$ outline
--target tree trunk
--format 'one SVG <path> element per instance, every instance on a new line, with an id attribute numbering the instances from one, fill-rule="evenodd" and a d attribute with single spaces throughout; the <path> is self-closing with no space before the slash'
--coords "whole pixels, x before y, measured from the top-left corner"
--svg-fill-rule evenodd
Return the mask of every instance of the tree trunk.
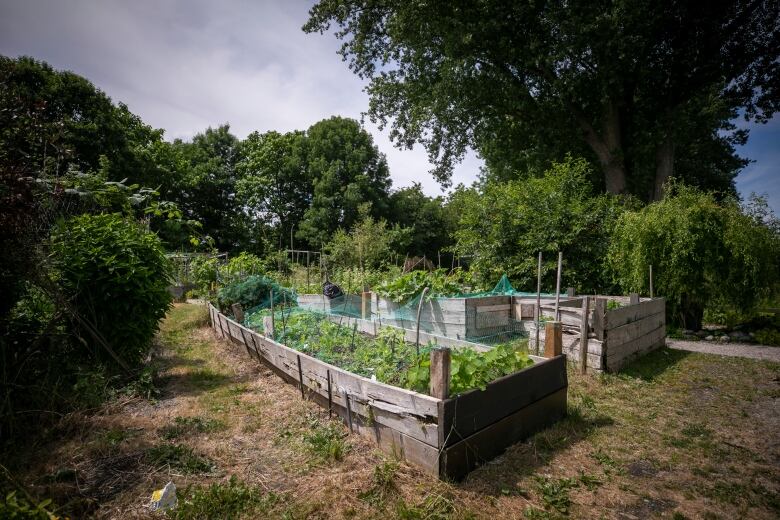
<path id="1" fill-rule="evenodd" d="M 673 175 L 674 167 L 675 144 L 670 133 L 668 133 L 656 150 L 656 172 L 652 200 L 659 200 L 663 198 L 664 190 L 664 186 L 667 180 Z"/>
<path id="2" fill-rule="evenodd" d="M 602 124 L 602 132 L 600 136 L 591 125 L 583 118 L 577 118 L 584 135 L 584 139 L 596 155 L 603 171 L 607 192 L 615 194 L 626 193 L 626 173 L 622 153 L 622 139 L 619 109 L 614 103 L 609 103 Z"/>

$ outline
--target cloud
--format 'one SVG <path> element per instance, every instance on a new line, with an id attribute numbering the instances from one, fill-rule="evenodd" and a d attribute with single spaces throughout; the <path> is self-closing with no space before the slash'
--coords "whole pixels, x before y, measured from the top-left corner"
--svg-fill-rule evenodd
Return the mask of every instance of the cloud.
<path id="1" fill-rule="evenodd" d="M 166 130 L 167 138 L 188 138 L 205 128 L 227 122 L 240 138 L 252 131 L 305 129 L 318 120 L 334 115 L 358 118 L 368 105 L 363 82 L 350 72 L 337 53 L 339 43 L 332 35 L 304 34 L 301 30 L 311 3 L 300 1 L 245 0 L 216 2 L 209 0 L 68 0 L 0 0 L 0 53 L 12 56 L 30 55 L 87 77 L 116 101 L 122 101 L 149 124 Z M 756 160 L 736 180 L 741 193 L 768 192 L 775 210 L 780 213 L 780 187 L 776 170 L 780 125 L 775 122 L 753 128 L 750 142 L 740 152 Z M 428 173 L 430 166 L 424 149 L 402 150 L 393 147 L 386 133 L 367 123 L 379 149 L 386 153 L 396 188 L 420 181 L 428 194 L 441 194 L 441 188 Z M 453 183 L 474 181 L 483 162 L 472 153 L 455 171 Z"/>
<path id="2" fill-rule="evenodd" d="M 339 42 L 331 35 L 304 34 L 301 29 L 311 4 L 300 2 L 243 1 L 221 2 L 180 0 L 166 1 L 96 1 L 78 0 L 66 2 L 31 0 L 23 2 L 0 0 L 0 53 L 13 56 L 30 55 L 87 77 L 116 101 L 122 101 L 151 125 L 165 129 L 167 138 L 188 138 L 205 128 L 227 122 L 240 138 L 253 131 L 304 129 L 319 120 L 334 115 L 358 118 L 368 105 L 363 82 L 350 72 L 337 53 Z M 428 194 L 441 194 L 440 187 L 427 172 L 431 168 L 423 149 L 401 150 L 393 147 L 386 133 L 367 123 L 380 150 L 386 153 L 396 188 L 420 181 Z M 472 154 L 456 171 L 454 181 L 470 183 L 475 177 L 482 162 Z"/>

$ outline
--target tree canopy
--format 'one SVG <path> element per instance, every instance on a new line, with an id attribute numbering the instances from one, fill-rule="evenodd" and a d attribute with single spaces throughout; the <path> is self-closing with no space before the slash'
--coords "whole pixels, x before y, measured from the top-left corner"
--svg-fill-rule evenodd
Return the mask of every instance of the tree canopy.
<path id="1" fill-rule="evenodd" d="M 472 146 L 486 158 L 489 171 L 509 179 L 542 168 L 569 152 L 589 157 L 602 170 L 598 184 L 611 193 L 631 192 L 645 199 L 660 198 L 665 180 L 672 175 L 707 188 L 730 189 L 737 170 L 746 163 L 734 153 L 734 145 L 744 142 L 748 134 L 730 122 L 740 111 L 747 119 L 764 122 L 778 109 L 780 31 L 777 2 L 746 0 L 699 3 L 675 1 L 501 2 L 492 1 L 412 2 L 397 0 L 322 0 L 311 9 L 305 32 L 328 31 L 333 24 L 342 43 L 341 54 L 355 73 L 369 80 L 369 117 L 391 127 L 391 136 L 403 148 L 422 142 L 436 166 L 433 174 L 446 185 L 454 164 Z"/>

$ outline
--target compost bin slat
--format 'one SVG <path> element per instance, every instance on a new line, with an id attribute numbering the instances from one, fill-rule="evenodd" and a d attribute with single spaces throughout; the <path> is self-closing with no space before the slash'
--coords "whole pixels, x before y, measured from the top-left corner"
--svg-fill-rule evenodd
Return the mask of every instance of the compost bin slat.
<path id="1" fill-rule="evenodd" d="M 444 449 L 440 461 L 440 475 L 454 479 L 460 479 L 477 466 L 503 452 L 507 447 L 562 418 L 566 414 L 567 389 L 565 387 L 539 400 L 533 402 L 461 441 Z"/>
<path id="2" fill-rule="evenodd" d="M 473 390 L 444 401 L 440 405 L 440 420 L 439 424 L 440 446 L 449 446 L 468 437 L 474 433 L 548 395 L 567 387 L 566 364 L 566 356 L 558 356 L 537 363 L 523 370 L 498 379 L 488 384 L 485 390 Z"/>
<path id="3" fill-rule="evenodd" d="M 665 311 L 665 298 L 656 298 L 656 299 L 640 302 L 639 304 L 631 305 L 617 309 L 607 311 L 606 316 L 605 329 L 611 330 L 623 325 L 636 321 L 641 318 L 649 315 L 658 314 Z"/>
<path id="4" fill-rule="evenodd" d="M 636 321 L 615 328 L 608 331 L 608 341 L 610 346 L 622 345 L 628 342 L 641 337 L 658 328 L 660 325 L 665 324 L 665 316 L 663 312 L 658 314 L 654 314 L 640 319 Z"/>

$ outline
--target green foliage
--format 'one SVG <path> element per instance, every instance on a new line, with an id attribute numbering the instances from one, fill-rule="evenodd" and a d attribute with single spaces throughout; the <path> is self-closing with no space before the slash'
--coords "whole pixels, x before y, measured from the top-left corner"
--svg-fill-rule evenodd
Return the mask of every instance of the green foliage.
<path id="1" fill-rule="evenodd" d="M 209 460 L 195 453 L 191 447 L 180 444 L 162 444 L 148 449 L 146 452 L 146 459 L 148 463 L 156 467 L 166 467 L 187 474 L 192 474 L 209 472 L 214 469 L 213 463 Z"/>
<path id="2" fill-rule="evenodd" d="M 555 479 L 545 476 L 535 476 L 537 492 L 541 495 L 542 501 L 546 509 L 550 510 L 554 510 L 562 514 L 567 515 L 571 504 L 571 500 L 569 494 L 570 490 L 579 486 L 579 483 L 574 478 L 565 478 Z"/>
<path id="3" fill-rule="evenodd" d="M 273 280 L 263 276 L 253 275 L 221 288 L 218 292 L 218 305 L 224 309 L 229 309 L 232 304 L 239 303 L 246 310 L 258 306 L 270 307 L 272 290 L 274 303 L 276 305 L 286 302 L 290 304 L 296 302 L 294 293 L 288 289 L 282 287 Z"/>
<path id="4" fill-rule="evenodd" d="M 194 257 L 190 262 L 190 281 L 196 285 L 201 293 L 208 294 L 217 283 L 218 261 L 217 257 L 204 255 Z"/>
<path id="5" fill-rule="evenodd" d="M 543 291 L 554 290 L 558 252 L 563 252 L 562 287 L 572 286 L 582 293 L 608 293 L 611 280 L 606 276 L 604 259 L 610 240 L 611 228 L 624 209 L 619 199 L 607 195 L 593 196 L 591 186 L 588 180 L 590 168 L 585 160 L 568 157 L 563 163 L 556 163 L 542 176 L 526 180 L 501 183 L 489 182 L 481 187 L 456 191 L 450 204 L 460 217 L 459 227 L 455 232 L 457 243 L 455 250 L 464 255 L 473 255 L 471 267 L 483 281 L 495 280 L 505 272 L 519 290 L 531 290 L 536 288 L 538 252 L 543 252 Z"/>
<path id="6" fill-rule="evenodd" d="M 342 425 L 330 422 L 324 425 L 316 423 L 304 437 L 304 441 L 308 450 L 322 462 L 341 461 L 348 448 L 345 440 L 347 435 Z"/>
<path id="7" fill-rule="evenodd" d="M 768 121 L 778 107 L 776 47 L 776 4 L 740 1 L 705 9 L 691 9 L 685 4 L 643 1 L 630 3 L 591 2 L 585 5 L 520 3 L 508 8 L 503 3 L 393 2 L 346 0 L 320 0 L 311 10 L 304 31 L 324 33 L 332 29 L 343 42 L 339 52 L 352 71 L 368 83 L 370 119 L 391 127 L 390 136 L 402 148 L 421 143 L 436 166 L 432 173 L 443 183 L 449 183 L 454 165 L 472 148 L 485 158 L 489 172 L 506 180 L 523 176 L 569 153 L 585 154 L 601 168 L 602 183 L 610 193 L 631 192 L 643 198 L 653 194 L 671 169 L 693 183 L 733 190 L 733 177 L 744 164 L 733 147 L 746 141 L 746 132 L 730 122 L 741 113 L 760 122 Z"/>
<path id="8" fill-rule="evenodd" d="M 456 395 L 472 389 L 485 389 L 487 384 L 499 378 L 531 366 L 533 362 L 525 351 L 518 349 L 514 344 L 501 344 L 484 353 L 467 348 L 451 350 L 451 370 L 450 391 L 451 395 Z M 430 356 L 421 354 L 416 364 L 410 368 L 407 373 L 406 380 L 408 387 L 419 392 L 427 393 L 430 385 Z"/>
<path id="9" fill-rule="evenodd" d="M 248 485 L 232 475 L 227 482 L 217 482 L 207 486 L 189 486 L 180 493 L 180 497 L 176 508 L 165 512 L 169 518 L 185 520 L 196 518 L 204 520 L 218 520 L 226 518 L 239 518 L 243 515 L 251 514 L 260 515 L 266 513 L 279 502 L 280 497 L 273 493 L 266 493 L 258 487 Z"/>
<path id="10" fill-rule="evenodd" d="M 250 276 L 263 274 L 266 270 L 266 263 L 261 259 L 252 253 L 242 252 L 240 254 L 231 258 L 226 265 L 219 269 L 219 280 L 223 285 L 227 285 L 244 280 Z"/>
<path id="11" fill-rule="evenodd" d="M 405 249 L 405 245 L 409 238 L 411 230 L 403 229 L 396 225 L 390 229 L 384 220 L 375 220 L 370 214 L 370 205 L 364 204 L 359 207 L 359 219 L 348 233 L 342 229 L 337 230 L 332 239 L 326 246 L 328 268 L 341 268 L 358 267 L 362 269 L 380 268 L 389 262 L 391 253 Z"/>
<path id="12" fill-rule="evenodd" d="M 376 218 L 383 217 L 387 213 L 390 179 L 386 160 L 376 147 L 370 134 L 355 120 L 338 117 L 333 117 L 314 124 L 307 130 L 308 164 L 309 174 L 313 181 L 312 199 L 297 232 L 297 237 L 316 247 L 328 242 L 338 229 L 351 229 L 360 218 L 359 207 L 366 203 L 371 203 L 371 215 Z"/>
<path id="13" fill-rule="evenodd" d="M 170 277 L 170 267 L 158 238 L 135 223 L 116 215 L 84 215 L 59 223 L 51 236 L 52 261 L 63 295 L 82 318 L 91 324 L 86 330 L 82 323 L 76 326 L 77 334 L 91 345 L 97 357 L 112 365 L 116 361 L 88 329 L 93 327 L 118 356 L 133 365 L 139 362 L 148 350 L 153 336 L 170 305 L 171 297 L 167 290 Z"/>
<path id="14" fill-rule="evenodd" d="M 780 346 L 780 330 L 767 328 L 756 331 L 754 339 L 760 344 L 769 345 Z"/>
<path id="15" fill-rule="evenodd" d="M 420 183 L 414 183 L 413 186 L 401 188 L 392 193 L 390 198 L 391 210 L 390 221 L 408 230 L 409 242 L 405 250 L 412 256 L 424 256 L 437 263 L 440 257 L 443 266 L 451 265 L 452 254 L 445 250 L 454 244 L 452 234 L 456 226 L 457 218 L 446 204 L 442 197 L 429 197 L 424 194 Z"/>
<path id="16" fill-rule="evenodd" d="M 51 500 L 47 499 L 38 503 L 32 503 L 26 498 L 17 496 L 16 491 L 11 491 L 5 495 L 4 499 L 0 503 L 0 518 L 12 520 L 49 520 L 56 517 L 47 509 L 51 504 Z"/>
<path id="17" fill-rule="evenodd" d="M 780 278 L 780 234 L 745 211 L 734 201 L 717 202 L 714 195 L 678 184 L 671 184 L 664 199 L 640 210 L 624 213 L 616 227 L 607 259 L 616 279 L 625 292 L 648 292 L 648 266 L 653 265 L 655 293 L 667 298 L 671 322 L 690 329 L 699 329 L 704 307 L 711 302 L 740 307 L 747 311 L 774 291 Z"/>
<path id="18" fill-rule="evenodd" d="M 425 287 L 429 289 L 425 298 L 454 296 L 465 292 L 463 284 L 469 280 L 467 273 L 458 269 L 451 272 L 445 269 L 438 269 L 431 272 L 425 271 L 412 271 L 385 282 L 375 288 L 375 292 L 395 302 L 407 302 L 419 296 Z"/>

